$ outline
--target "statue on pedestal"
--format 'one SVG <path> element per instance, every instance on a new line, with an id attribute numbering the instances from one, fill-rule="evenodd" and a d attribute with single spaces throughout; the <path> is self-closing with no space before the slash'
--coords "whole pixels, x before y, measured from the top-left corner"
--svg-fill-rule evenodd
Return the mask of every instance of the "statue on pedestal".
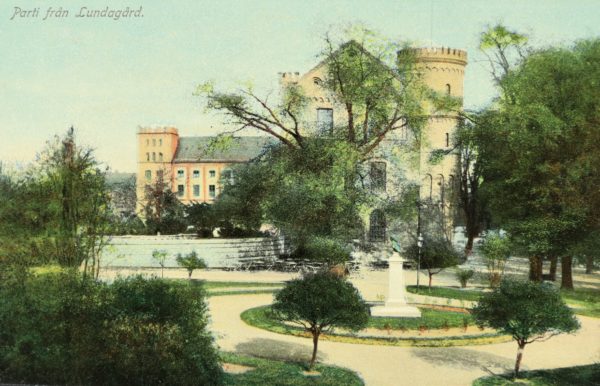
<path id="1" fill-rule="evenodd" d="M 390 239 L 393 251 L 391 258 L 389 260 L 388 283 L 388 296 L 383 306 L 376 306 L 371 308 L 371 316 L 398 317 L 419 317 L 422 315 L 416 307 L 407 305 L 403 271 L 403 265 L 404 261 L 400 255 L 401 251 L 400 244 L 397 239 L 392 236 Z"/>

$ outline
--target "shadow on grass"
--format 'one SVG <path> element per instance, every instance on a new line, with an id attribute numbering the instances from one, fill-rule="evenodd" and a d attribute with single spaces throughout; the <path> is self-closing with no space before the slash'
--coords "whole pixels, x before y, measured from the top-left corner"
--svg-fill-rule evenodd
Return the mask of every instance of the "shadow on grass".
<path id="1" fill-rule="evenodd" d="M 415 348 L 411 350 L 412 354 L 425 361 L 437 365 L 449 366 L 466 369 L 482 369 L 491 374 L 495 372 L 502 373 L 513 370 L 514 362 L 511 360 L 497 355 L 459 348 Z"/>
<path id="2" fill-rule="evenodd" d="M 302 363 L 306 363 L 310 361 L 312 354 L 312 345 L 307 345 L 284 342 L 278 340 L 261 338 L 257 338 L 237 345 L 236 350 L 239 354 L 268 359 L 287 361 Z M 321 362 L 327 359 L 327 355 L 323 354 L 319 352 L 317 356 L 317 361 Z"/>

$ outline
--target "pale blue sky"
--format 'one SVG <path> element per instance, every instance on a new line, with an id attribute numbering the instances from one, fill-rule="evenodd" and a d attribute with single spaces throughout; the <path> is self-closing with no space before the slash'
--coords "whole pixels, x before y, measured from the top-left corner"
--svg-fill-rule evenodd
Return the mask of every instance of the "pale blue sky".
<path id="1" fill-rule="evenodd" d="M 441 0 L 400 1 L 284 0 L 106 1 L 63 1 L 1 0 L 0 8 L 0 160 L 29 162 L 42 149 L 46 140 L 74 125 L 81 141 L 94 147 L 99 160 L 120 171 L 135 171 L 136 131 L 138 125 L 176 125 L 182 135 L 210 135 L 221 130 L 220 119 L 203 113 L 199 99 L 191 95 L 196 85 L 209 79 L 227 87 L 249 80 L 259 85 L 276 87 L 277 71 L 306 71 L 316 63 L 315 56 L 322 46 L 322 35 L 333 25 L 360 22 L 386 36 L 413 42 L 418 45 L 440 45 L 466 49 L 470 55 L 465 84 L 465 106 L 471 108 L 484 105 L 494 94 L 486 67 L 476 49 L 479 34 L 487 25 L 499 22 L 531 36 L 533 45 L 568 44 L 577 39 L 600 36 L 600 0 L 447 1 Z M 107 5 L 114 9 L 143 7 L 143 18 L 122 20 L 74 18 L 81 7 L 95 8 Z M 39 18 L 12 18 L 16 6 L 26 9 L 40 7 Z M 69 18 L 43 20 L 49 6 L 70 10 Z"/>

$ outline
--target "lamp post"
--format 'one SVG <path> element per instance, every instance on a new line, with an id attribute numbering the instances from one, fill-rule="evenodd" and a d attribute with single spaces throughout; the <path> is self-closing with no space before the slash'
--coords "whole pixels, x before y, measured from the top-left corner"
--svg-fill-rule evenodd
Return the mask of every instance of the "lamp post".
<path id="1" fill-rule="evenodd" d="M 421 231 L 421 209 L 423 205 L 420 201 L 417 201 L 418 216 L 417 221 L 417 240 L 418 254 L 417 259 L 418 257 L 417 266 L 417 294 L 420 287 L 420 271 L 421 255 L 423 244 L 423 237 Z"/>

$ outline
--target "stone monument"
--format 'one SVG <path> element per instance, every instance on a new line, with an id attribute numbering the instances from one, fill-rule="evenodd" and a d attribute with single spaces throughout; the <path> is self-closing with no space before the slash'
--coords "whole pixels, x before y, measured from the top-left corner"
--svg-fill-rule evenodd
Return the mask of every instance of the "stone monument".
<path id="1" fill-rule="evenodd" d="M 391 236 L 393 252 L 389 260 L 388 283 L 388 294 L 384 306 L 376 306 L 371 308 L 371 315 L 383 317 L 401 317 L 412 318 L 421 317 L 421 313 L 416 307 L 408 305 L 406 299 L 406 293 L 403 272 L 403 266 L 404 260 L 401 256 L 399 243 Z"/>

